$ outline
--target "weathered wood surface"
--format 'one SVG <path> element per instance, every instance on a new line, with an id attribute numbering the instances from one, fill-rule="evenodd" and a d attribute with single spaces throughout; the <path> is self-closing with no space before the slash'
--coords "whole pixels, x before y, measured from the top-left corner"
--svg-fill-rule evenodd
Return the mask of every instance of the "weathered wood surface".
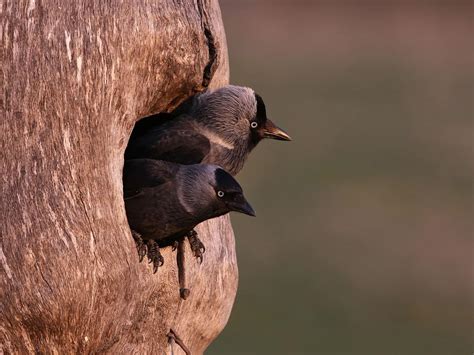
<path id="1" fill-rule="evenodd" d="M 140 117 L 171 109 L 192 93 L 203 90 L 207 86 L 216 87 L 228 83 L 228 63 L 225 36 L 217 0 L 177 1 L 170 0 L 109 2 L 101 1 L 5 0 L 1 5 L 2 80 L 0 165 L 2 182 L 0 272 L 0 343 L 4 353 L 110 353 L 139 354 L 168 352 L 166 335 L 171 326 L 195 354 L 201 354 L 227 323 L 236 292 L 237 272 L 233 233 L 227 216 L 203 224 L 197 229 L 207 248 L 203 264 L 197 264 L 187 247 L 188 281 L 192 292 L 185 302 L 179 299 L 175 252 L 168 248 L 162 251 L 166 263 L 154 276 L 146 263 L 139 264 L 124 212 L 121 180 L 124 150 L 134 124 Z"/>

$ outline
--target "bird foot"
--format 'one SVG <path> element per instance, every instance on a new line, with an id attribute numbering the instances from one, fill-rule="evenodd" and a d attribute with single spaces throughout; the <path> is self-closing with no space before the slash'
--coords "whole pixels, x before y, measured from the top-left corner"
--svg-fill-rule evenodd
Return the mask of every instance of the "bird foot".
<path id="1" fill-rule="evenodd" d="M 143 262 L 142 261 L 144 257 L 147 253 L 147 247 L 144 241 L 139 233 L 133 230 L 132 231 L 132 236 L 136 244 L 136 246 L 139 258 L 139 262 Z"/>
<path id="2" fill-rule="evenodd" d="M 179 241 L 177 240 L 175 240 L 172 245 L 172 251 L 174 251 L 178 248 L 179 244 Z"/>
<path id="3" fill-rule="evenodd" d="M 198 258 L 200 263 L 202 263 L 203 259 L 203 255 L 205 251 L 205 247 L 198 237 L 198 235 L 196 231 L 192 230 L 187 235 L 188 240 L 190 244 L 191 249 L 195 257 Z"/>
<path id="4" fill-rule="evenodd" d="M 157 272 L 158 268 L 164 264 L 164 260 L 159 250 L 159 247 L 155 240 L 148 240 L 146 245 L 148 250 L 147 254 L 148 260 L 149 263 L 153 263 L 153 273 Z"/>

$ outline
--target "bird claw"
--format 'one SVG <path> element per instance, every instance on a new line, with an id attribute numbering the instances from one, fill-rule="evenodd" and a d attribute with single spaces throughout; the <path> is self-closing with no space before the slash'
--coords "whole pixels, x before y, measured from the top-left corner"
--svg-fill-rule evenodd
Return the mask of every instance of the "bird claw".
<path id="1" fill-rule="evenodd" d="M 138 254 L 139 258 L 139 262 L 141 263 L 142 262 L 144 258 L 147 253 L 147 249 L 145 244 L 144 243 L 139 246 L 137 245 Z"/>
<path id="2" fill-rule="evenodd" d="M 154 274 L 159 270 L 157 269 L 163 265 L 163 259 L 161 258 L 160 260 L 156 261 L 153 262 L 153 274 Z"/>
<path id="3" fill-rule="evenodd" d="M 188 233 L 187 237 L 190 244 L 191 249 L 194 255 L 198 260 L 200 264 L 203 262 L 203 254 L 206 250 L 204 245 L 199 239 L 197 235 L 199 235 L 193 229 L 192 231 Z"/>
<path id="4" fill-rule="evenodd" d="M 174 251 L 178 248 L 179 244 L 179 241 L 177 240 L 175 240 L 172 245 L 172 251 Z"/>
<path id="5" fill-rule="evenodd" d="M 161 267 L 164 263 L 164 259 L 160 253 L 158 244 L 153 240 L 148 240 L 147 243 L 148 252 L 147 255 L 148 259 L 148 263 L 153 263 L 153 274 L 157 272 L 159 267 Z"/>
<path id="6" fill-rule="evenodd" d="M 132 231 L 132 236 L 135 241 L 138 254 L 139 258 L 139 262 L 142 262 L 144 257 L 147 253 L 147 247 L 144 241 L 139 233 L 133 230 Z"/>

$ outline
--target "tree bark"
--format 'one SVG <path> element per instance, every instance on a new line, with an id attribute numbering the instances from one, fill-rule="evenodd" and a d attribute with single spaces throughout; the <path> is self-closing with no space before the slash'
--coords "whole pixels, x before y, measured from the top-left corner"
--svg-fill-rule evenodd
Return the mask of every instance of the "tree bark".
<path id="1" fill-rule="evenodd" d="M 1 129 L 2 215 L 0 261 L 0 345 L 4 353 L 169 353 L 167 334 L 172 327 L 194 354 L 202 353 L 223 328 L 228 319 L 237 289 L 237 270 L 233 232 L 227 215 L 204 223 L 196 229 L 207 248 L 202 265 L 197 264 L 186 245 L 187 280 L 192 293 L 186 301 L 180 300 L 175 252 L 168 248 L 161 250 L 166 262 L 155 275 L 145 262 L 140 264 L 125 214 L 122 190 L 122 172 L 124 151 L 134 123 L 142 117 L 159 112 L 169 111 L 190 95 L 210 87 L 222 86 L 228 82 L 228 62 L 225 35 L 217 0 L 178 1 L 172 0 L 109 2 L 102 1 L 6 0 L 2 5 L 1 23 L 2 63 Z"/>

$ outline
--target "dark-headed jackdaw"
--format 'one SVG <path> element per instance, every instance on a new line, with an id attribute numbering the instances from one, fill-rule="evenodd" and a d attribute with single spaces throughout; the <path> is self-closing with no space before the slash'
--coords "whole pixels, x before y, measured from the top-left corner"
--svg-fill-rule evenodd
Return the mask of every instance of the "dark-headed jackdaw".
<path id="1" fill-rule="evenodd" d="M 156 272 L 157 268 L 164 262 L 159 250 L 159 246 L 173 245 L 181 239 L 187 236 L 193 252 L 196 257 L 201 257 L 204 248 L 193 229 L 198 224 L 208 219 L 220 216 L 232 211 L 240 212 L 248 215 L 255 216 L 255 212 L 244 197 L 242 189 L 236 180 L 228 173 L 218 166 L 205 164 L 184 165 L 149 159 L 133 159 L 125 162 L 123 180 L 126 212 L 129 224 L 132 229 L 141 261 L 146 253 Z"/>
<path id="2" fill-rule="evenodd" d="M 140 121 L 132 133 L 125 155 L 125 159 L 144 158 L 158 159 L 183 164 L 196 164 L 200 163 L 215 164 L 222 167 L 233 175 L 237 174 L 242 168 L 249 153 L 264 138 L 270 138 L 288 141 L 292 138 L 267 118 L 265 105 L 261 97 L 249 88 L 229 85 L 219 89 L 198 94 L 190 98 L 180 106 L 163 122 L 159 115 L 151 116 Z"/>

